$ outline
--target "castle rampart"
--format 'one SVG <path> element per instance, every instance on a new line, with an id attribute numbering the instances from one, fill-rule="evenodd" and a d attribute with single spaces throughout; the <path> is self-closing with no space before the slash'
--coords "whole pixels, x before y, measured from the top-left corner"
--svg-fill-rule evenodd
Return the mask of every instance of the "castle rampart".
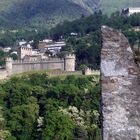
<path id="1" fill-rule="evenodd" d="M 44 70 L 53 69 L 57 69 L 64 70 L 64 60 L 59 60 L 53 59 L 55 60 L 40 61 L 21 61 L 13 62 L 12 65 L 12 71 L 11 73 L 13 74 L 25 72 L 30 71 Z"/>
<path id="2" fill-rule="evenodd" d="M 13 74 L 17 74 L 31 71 L 50 70 L 54 70 L 56 69 L 65 71 L 74 72 L 75 70 L 75 55 L 66 55 L 65 58 L 62 59 L 58 58 L 52 58 L 42 59 L 39 61 L 38 59 L 37 61 L 31 60 L 33 61 L 25 60 L 15 60 L 15 61 L 11 58 L 6 58 L 6 69 L 4 70 L 0 70 L 0 79 L 3 79 Z"/>
<path id="3" fill-rule="evenodd" d="M 134 61 L 133 53 L 127 39 L 126 38 L 120 31 L 104 26 L 102 28 L 102 39 L 103 41 L 101 55 L 101 69 L 102 101 L 103 127 L 103 140 L 140 140 L 140 86 L 139 82 L 140 70 Z"/>

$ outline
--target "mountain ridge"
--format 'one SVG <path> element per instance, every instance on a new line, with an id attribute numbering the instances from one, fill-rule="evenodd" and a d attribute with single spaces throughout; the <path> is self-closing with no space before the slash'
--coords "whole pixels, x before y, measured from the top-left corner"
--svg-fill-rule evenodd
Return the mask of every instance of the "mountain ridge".
<path id="1" fill-rule="evenodd" d="M 9 20 L 11 21 L 10 24 L 16 25 L 21 23 L 22 27 L 25 24 L 36 26 L 35 24 L 47 24 L 54 25 L 58 23 L 62 22 L 65 20 L 72 20 L 78 18 L 83 15 L 88 15 L 92 14 L 94 9 L 88 2 L 89 1 L 87 0 L 78 0 L 77 2 L 74 0 L 58 0 L 60 1 L 50 0 L 46 1 L 46 0 L 24 0 L 16 1 L 18 0 L 13 0 L 11 1 L 13 2 L 9 8 L 7 4 L 7 7 L 4 9 L 0 10 L 0 18 L 4 20 L 3 23 L 6 24 L 7 20 L 9 24 Z M 1 3 L 2 4 L 4 5 L 6 3 L 2 0 Z M 92 3 L 92 0 L 89 2 Z M 15 19 L 14 21 L 12 20 Z"/>
<path id="2" fill-rule="evenodd" d="M 8 27 L 13 28 L 22 27 L 41 28 L 45 28 L 47 29 L 53 27 L 59 23 L 61 23 L 65 21 L 71 21 L 81 17 L 82 15 L 87 16 L 94 13 L 95 11 L 101 9 L 104 14 L 108 14 L 109 15 L 113 12 L 117 11 L 121 11 L 122 8 L 140 6 L 140 4 L 139 0 L 128 0 L 130 1 L 124 0 L 117 1 L 109 0 L 56 0 L 6 0 L 1 0 L 0 3 L 0 28 L 6 28 Z"/>

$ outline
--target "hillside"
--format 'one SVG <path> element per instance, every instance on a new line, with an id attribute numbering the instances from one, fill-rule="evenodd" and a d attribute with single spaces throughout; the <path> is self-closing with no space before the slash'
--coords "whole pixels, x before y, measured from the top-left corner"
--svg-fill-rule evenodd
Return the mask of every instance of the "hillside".
<path id="1" fill-rule="evenodd" d="M 126 7 L 135 6 L 140 6 L 140 4 L 139 0 L 122 0 L 118 1 L 110 0 L 56 0 L 6 0 L 0 0 L 0 27 L 17 27 L 21 27 L 42 28 L 47 28 L 54 27 L 57 23 L 61 23 L 66 20 L 70 21 L 78 18 L 84 15 L 85 16 L 92 14 L 96 9 L 100 9 L 104 12 L 102 13 L 110 14 L 118 10 L 119 12 L 122 8 Z"/>
<path id="2" fill-rule="evenodd" d="M 72 20 L 80 17 L 83 15 L 88 15 L 93 13 L 94 9 L 93 7 L 95 6 L 94 1 L 90 0 L 77 0 L 79 1 L 71 0 L 57 0 L 59 1 L 53 0 L 39 0 L 41 1 L 35 0 L 10 0 L 12 1 L 6 0 L 1 0 L 0 5 L 0 25 L 3 26 L 12 26 L 26 25 L 34 27 L 43 26 L 43 28 L 46 24 L 50 26 L 50 25 L 53 26 L 58 23 L 62 22 L 65 20 Z"/>

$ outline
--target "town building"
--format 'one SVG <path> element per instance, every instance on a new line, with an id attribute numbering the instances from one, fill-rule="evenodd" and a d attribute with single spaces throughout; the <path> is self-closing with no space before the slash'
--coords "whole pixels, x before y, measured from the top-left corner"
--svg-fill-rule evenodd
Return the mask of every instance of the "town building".
<path id="1" fill-rule="evenodd" d="M 140 13 L 140 7 L 130 7 L 122 9 L 122 15 L 125 16 L 129 16 L 135 14 Z"/>
<path id="2" fill-rule="evenodd" d="M 49 51 L 54 55 L 60 52 L 61 49 L 66 46 L 66 43 L 63 41 L 54 42 L 48 41 L 50 42 L 40 41 L 38 47 L 38 49 L 42 51 L 42 50 L 46 51 L 47 49 Z"/>
<path id="3" fill-rule="evenodd" d="M 2 50 L 7 53 L 11 50 L 11 47 L 7 47 Z"/>

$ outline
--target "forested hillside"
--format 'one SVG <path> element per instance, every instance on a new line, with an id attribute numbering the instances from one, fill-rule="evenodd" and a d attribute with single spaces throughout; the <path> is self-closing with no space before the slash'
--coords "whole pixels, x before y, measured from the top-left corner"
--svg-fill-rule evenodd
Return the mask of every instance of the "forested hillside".
<path id="1" fill-rule="evenodd" d="M 112 12 L 119 11 L 123 8 L 132 6 L 136 6 L 136 7 L 140 6 L 140 1 L 138 0 L 122 0 L 118 1 L 110 0 L 56 0 L 6 0 L 1 0 L 0 3 L 0 27 L 4 27 L 17 28 L 21 27 L 36 28 L 49 28 L 54 26 L 58 23 L 60 23 L 66 20 L 70 21 L 80 17 L 83 15 L 88 15 L 92 14 L 97 10 L 98 12 L 99 8 L 104 13 L 111 14 Z"/>
<path id="2" fill-rule="evenodd" d="M 1 0 L 0 5 L 1 9 L 0 10 L 0 26 L 3 27 L 18 27 L 22 26 L 35 28 L 42 27 L 42 26 L 45 28 L 52 27 L 58 23 L 60 23 L 64 21 L 65 20 L 72 20 L 80 17 L 83 15 L 88 15 L 93 13 L 94 9 L 94 1 L 90 0 L 77 0 L 79 1 L 71 0 L 24 0 Z"/>
<path id="3" fill-rule="evenodd" d="M 59 77 L 50 78 L 44 73 L 35 73 L 33 74 L 27 74 L 20 77 L 14 77 L 6 82 L 0 85 L 0 118 L 2 117 L 0 128 L 0 137 L 7 137 L 7 140 L 78 140 L 76 139 L 85 140 L 100 140 L 100 123 L 99 119 L 100 109 L 100 87 L 98 77 L 81 77 L 70 76 L 58 78 Z M 1 112 L 1 108 L 3 108 L 3 112 Z"/>

